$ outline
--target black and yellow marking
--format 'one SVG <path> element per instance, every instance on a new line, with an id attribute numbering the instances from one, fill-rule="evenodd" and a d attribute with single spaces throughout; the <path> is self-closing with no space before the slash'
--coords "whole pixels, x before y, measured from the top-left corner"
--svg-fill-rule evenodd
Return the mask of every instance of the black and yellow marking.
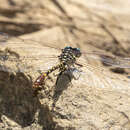
<path id="1" fill-rule="evenodd" d="M 61 63 L 53 67 L 46 72 L 42 73 L 36 80 L 33 85 L 33 88 L 36 93 L 38 93 L 38 91 L 42 89 L 41 85 L 42 87 L 45 83 L 45 81 L 49 74 L 57 69 L 59 69 L 60 73 L 64 72 L 67 68 L 68 70 L 68 67 L 76 63 L 76 59 L 80 57 L 81 55 L 80 49 L 78 48 L 73 48 L 69 46 L 65 47 L 63 50 L 62 48 L 62 52 L 58 57 L 60 62 Z"/>
<path id="2" fill-rule="evenodd" d="M 35 81 L 33 85 L 33 88 L 35 96 L 38 94 L 38 90 L 39 92 L 42 88 L 41 85 L 42 87 L 45 83 L 46 77 L 48 77 L 49 74 L 58 69 L 60 69 L 60 71 L 65 71 L 66 67 L 66 64 L 63 62 L 53 67 L 46 72 L 42 73 Z"/>

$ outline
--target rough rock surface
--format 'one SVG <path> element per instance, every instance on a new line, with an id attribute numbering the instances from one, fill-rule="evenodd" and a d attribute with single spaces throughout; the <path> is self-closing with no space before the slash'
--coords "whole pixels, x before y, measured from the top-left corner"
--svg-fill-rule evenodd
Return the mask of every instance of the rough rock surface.
<path id="1" fill-rule="evenodd" d="M 112 1 L 102 0 L 97 2 L 96 0 L 90 1 L 68 0 L 64 1 L 48 0 L 43 1 L 39 0 L 33 2 L 30 0 L 17 1 L 19 0 L 5 1 L 2 6 L 0 5 L 1 14 L 0 19 L 0 30 L 9 34 L 23 37 L 20 39 L 10 36 L 8 41 L 3 41 L 3 43 L 0 47 L 0 55 L 6 54 L 14 60 L 5 62 L 0 61 L 0 64 L 2 68 L 0 72 L 0 130 L 79 130 L 130 130 L 130 79 L 128 77 L 129 73 L 129 69 L 117 69 L 113 67 L 105 66 L 98 60 L 87 59 L 83 56 L 79 62 L 85 66 L 81 68 L 82 72 L 78 79 L 69 78 L 67 72 L 57 77 L 58 71 L 50 75 L 46 82 L 44 88 L 37 97 L 33 97 L 32 86 L 33 82 L 40 74 L 38 70 L 45 71 L 52 65 L 56 65 L 58 59 L 52 58 L 61 53 L 59 49 L 49 47 L 45 47 L 45 45 L 62 48 L 67 45 L 79 47 L 84 51 L 97 51 L 101 49 L 107 54 L 109 52 L 115 55 L 128 57 L 130 54 L 130 48 L 129 41 L 130 43 L 129 31 L 130 33 L 129 1 L 118 0 Z M 32 39 L 30 40 L 22 40 L 22 39 Z M 22 35 L 23 34 L 29 34 L 27 35 Z"/>

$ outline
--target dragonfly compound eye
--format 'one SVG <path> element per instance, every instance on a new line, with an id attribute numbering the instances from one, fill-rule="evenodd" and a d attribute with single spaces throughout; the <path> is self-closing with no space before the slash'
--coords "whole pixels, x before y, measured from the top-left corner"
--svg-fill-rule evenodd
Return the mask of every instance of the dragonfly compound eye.
<path id="1" fill-rule="evenodd" d="M 71 50 L 73 48 L 69 46 L 67 46 L 63 49 L 66 50 Z"/>
<path id="2" fill-rule="evenodd" d="M 80 49 L 78 48 L 73 48 L 74 52 L 76 57 L 80 57 L 81 55 Z"/>

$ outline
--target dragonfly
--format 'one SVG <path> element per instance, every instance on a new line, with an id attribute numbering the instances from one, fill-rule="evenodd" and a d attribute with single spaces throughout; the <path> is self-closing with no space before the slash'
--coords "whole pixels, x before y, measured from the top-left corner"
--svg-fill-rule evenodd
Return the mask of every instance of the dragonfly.
<path id="1" fill-rule="evenodd" d="M 11 71 L 19 72 L 40 71 L 42 72 L 40 76 L 35 80 L 32 86 L 32 87 L 36 96 L 41 89 L 42 89 L 49 74 L 53 72 L 58 69 L 60 73 L 67 71 L 65 70 L 70 70 L 70 68 L 76 68 L 83 67 L 83 66 L 89 69 L 90 67 L 90 69 L 94 68 L 94 71 L 95 70 L 100 68 L 95 68 L 87 63 L 86 63 L 78 59 L 82 59 L 82 55 L 83 56 L 87 59 L 99 60 L 108 65 L 120 68 L 130 68 L 130 57 L 124 58 L 118 57 L 111 54 L 106 54 L 105 52 L 97 51 L 86 52 L 81 50 L 80 48 L 70 46 L 66 46 L 62 49 L 53 45 L 53 46 L 47 43 L 46 42 L 43 46 L 39 47 L 39 42 L 31 39 L 25 39 L 12 36 L 10 36 L 4 33 L 0 33 L 0 46 L 1 48 L 5 46 L 7 47 L 11 47 L 12 51 L 7 48 L 6 48 L 4 52 L 0 50 L 0 70 L 10 72 Z M 17 50 L 27 52 L 27 54 L 20 56 L 15 52 L 15 48 Z M 46 49 L 51 49 L 52 54 L 48 55 L 47 55 L 45 50 L 48 50 Z M 45 68 L 45 64 L 41 63 L 43 61 L 51 67 Z M 76 69 L 72 69 L 75 73 Z M 48 61 L 47 63 L 45 60 L 46 58 Z M 12 45 L 13 46 L 15 47 L 13 49 Z M 80 72 L 78 71 L 77 71 L 76 72 Z"/>

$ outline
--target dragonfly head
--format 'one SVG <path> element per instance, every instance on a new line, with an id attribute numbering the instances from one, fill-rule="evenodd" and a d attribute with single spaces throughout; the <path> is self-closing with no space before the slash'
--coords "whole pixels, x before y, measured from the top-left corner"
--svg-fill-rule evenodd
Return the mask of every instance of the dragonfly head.
<path id="1" fill-rule="evenodd" d="M 68 46 L 63 49 L 65 50 L 69 50 L 73 52 L 75 56 L 75 57 L 79 58 L 81 55 L 81 53 L 80 48 L 73 48 L 69 46 Z"/>

